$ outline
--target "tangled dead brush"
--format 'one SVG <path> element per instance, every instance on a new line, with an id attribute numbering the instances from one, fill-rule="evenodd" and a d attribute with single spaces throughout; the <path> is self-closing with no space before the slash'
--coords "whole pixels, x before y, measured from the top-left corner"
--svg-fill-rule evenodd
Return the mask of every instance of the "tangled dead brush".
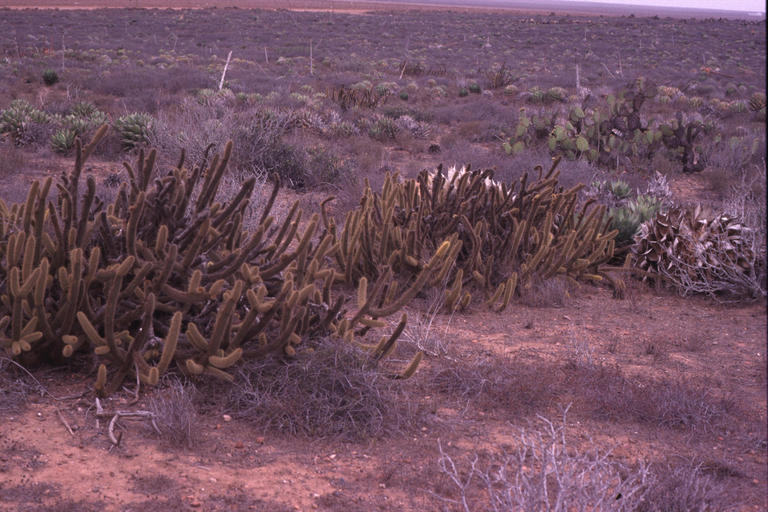
<path id="1" fill-rule="evenodd" d="M 756 234 L 733 217 L 726 214 L 706 216 L 699 205 L 694 208 L 674 208 L 643 224 L 635 238 L 633 249 L 636 267 L 646 272 L 644 279 L 656 280 L 673 287 L 683 295 L 699 293 L 721 298 L 748 298 L 757 299 L 765 296 L 765 248 L 758 245 Z"/>

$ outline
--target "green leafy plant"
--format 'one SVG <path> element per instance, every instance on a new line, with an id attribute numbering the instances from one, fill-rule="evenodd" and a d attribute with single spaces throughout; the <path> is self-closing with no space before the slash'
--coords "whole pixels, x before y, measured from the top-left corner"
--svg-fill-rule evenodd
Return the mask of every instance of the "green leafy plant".
<path id="1" fill-rule="evenodd" d="M 609 213 L 611 220 L 611 227 L 617 230 L 616 243 L 617 247 L 625 247 L 633 243 L 633 238 L 643 223 L 655 217 L 661 208 L 662 203 L 659 198 L 648 195 L 640 195 L 635 199 L 620 207 L 611 209 Z"/>
<path id="2" fill-rule="evenodd" d="M 368 133 L 370 137 L 376 140 L 383 141 L 394 140 L 399 130 L 396 121 L 388 117 L 382 116 L 374 121 L 368 129 Z"/>
<path id="3" fill-rule="evenodd" d="M 18 145 L 24 145 L 45 140 L 40 137 L 47 133 L 46 127 L 54 122 L 54 117 L 43 111 L 35 108 L 25 100 L 18 99 L 11 102 L 8 108 L 0 112 L 0 134 L 7 133 L 14 142 Z"/>

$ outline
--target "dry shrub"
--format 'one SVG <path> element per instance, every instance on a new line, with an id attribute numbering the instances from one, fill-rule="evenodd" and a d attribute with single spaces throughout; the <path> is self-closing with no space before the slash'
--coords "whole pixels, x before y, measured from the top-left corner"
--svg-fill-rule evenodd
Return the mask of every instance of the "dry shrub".
<path id="1" fill-rule="evenodd" d="M 578 399 L 588 407 L 593 415 L 602 420 L 619 421 L 631 421 L 653 425 L 660 427 L 698 432 L 710 432 L 719 430 L 726 424 L 731 415 L 733 404 L 729 399 L 715 396 L 705 383 L 686 382 L 681 379 L 656 381 L 637 381 L 625 377 L 619 369 L 591 363 L 571 365 L 569 379 L 571 387 L 579 391 Z"/>
<path id="2" fill-rule="evenodd" d="M 196 164 L 205 157 L 207 148 L 212 144 L 213 150 L 208 153 L 213 154 L 231 140 L 235 143 L 229 166 L 234 173 L 278 174 L 286 185 L 296 189 L 332 183 L 348 172 L 339 157 L 331 150 L 318 147 L 305 148 L 296 137 L 289 139 L 289 135 L 296 127 L 299 120 L 296 112 L 280 107 L 255 106 L 240 108 L 227 103 L 232 99 L 224 97 L 222 103 L 202 104 L 190 99 L 185 100 L 176 108 L 159 114 L 153 131 L 149 136 L 150 145 L 159 149 L 161 154 L 172 155 L 176 159 L 183 148 L 187 150 L 188 162 Z"/>
<path id="3" fill-rule="evenodd" d="M 229 394 L 227 408 L 233 416 L 244 419 L 261 428 L 285 434 L 319 438 L 330 437 L 343 440 L 357 440 L 404 431 L 418 419 L 420 413 L 414 401 L 403 397 L 399 381 L 391 379 L 382 369 L 372 366 L 366 353 L 352 344 L 341 340 L 325 339 L 310 353 L 302 353 L 292 359 L 269 358 L 245 363 L 240 369 L 238 379 Z"/>
<path id="4" fill-rule="evenodd" d="M 756 166 L 743 172 L 730 183 L 730 189 L 724 204 L 725 212 L 741 220 L 751 231 L 754 236 L 751 240 L 751 249 L 760 255 L 758 262 L 761 266 L 756 269 L 756 275 L 763 291 L 766 291 L 766 267 L 765 263 L 766 233 L 766 168 L 764 162 L 760 168 Z"/>
<path id="5" fill-rule="evenodd" d="M 642 461 L 629 466 L 617 461 L 609 450 L 603 451 L 590 439 L 585 447 L 570 445 L 566 430 L 567 407 L 560 422 L 554 423 L 540 416 L 538 423 L 526 429 L 521 427 L 513 436 L 509 447 L 505 446 L 503 455 L 474 454 L 465 458 L 466 462 L 457 464 L 439 443 L 440 456 L 438 463 L 444 482 L 438 482 L 438 488 L 452 491 L 451 496 L 437 495 L 443 501 L 454 505 L 454 509 L 469 512 L 476 510 L 509 511 L 557 511 L 586 510 L 595 511 L 670 512 L 724 510 L 736 504 L 726 493 L 726 487 L 716 478 L 708 475 L 707 466 L 688 463 L 675 465 L 663 464 L 648 465 Z M 736 476 L 730 468 L 719 466 L 713 470 L 719 477 Z"/>
<path id="6" fill-rule="evenodd" d="M 679 512 L 721 510 L 727 509 L 736 504 L 725 496 L 725 486 L 703 472 L 700 465 L 685 464 L 676 466 L 667 465 L 654 467 L 652 471 L 653 477 L 643 500 L 635 510 L 639 512 Z"/>
<path id="7" fill-rule="evenodd" d="M 542 371 L 542 367 L 527 363 L 522 363 L 510 357 L 500 357 L 496 356 L 465 360 L 446 359 L 441 368 L 424 376 L 431 391 L 457 400 L 462 408 L 471 408 L 482 411 L 501 411 L 506 414 L 531 412 L 555 397 L 557 392 L 556 371 Z M 545 376 L 551 376 L 556 379 L 549 379 Z M 430 370 L 420 370 L 425 373 Z"/>
<path id="8" fill-rule="evenodd" d="M 480 121 L 502 129 L 516 126 L 517 120 L 517 111 L 499 104 L 499 102 L 492 99 L 481 97 L 483 98 L 473 98 L 473 100 L 468 102 L 453 102 L 443 105 L 437 106 L 433 109 L 435 122 L 446 125 L 464 122 L 470 123 Z"/>
<path id="9" fill-rule="evenodd" d="M 86 89 L 90 89 L 93 93 L 121 98 L 121 106 L 127 111 L 144 111 L 152 113 L 158 110 L 158 102 L 165 96 L 182 94 L 193 90 L 214 86 L 216 79 L 205 70 L 191 66 L 177 67 L 166 69 L 160 69 L 156 67 L 149 67 L 127 66 L 115 71 L 100 74 L 97 78 L 86 74 L 76 79 Z"/>
<path id="10" fill-rule="evenodd" d="M 20 149 L 10 142 L 10 140 L 6 141 L 0 139 L 0 180 L 3 180 L 4 187 L 7 182 L 6 180 L 10 179 L 22 173 L 25 168 L 25 160 L 24 155 Z"/>
<path id="11" fill-rule="evenodd" d="M 12 414 L 17 413 L 23 409 L 26 403 L 27 396 L 38 391 L 42 391 L 40 385 L 8 358 L 0 357 L 0 413 L 7 414 Z"/>
<path id="12" fill-rule="evenodd" d="M 170 380 L 167 387 L 154 393 L 150 401 L 149 409 L 155 416 L 155 421 L 160 430 L 160 437 L 174 446 L 192 448 L 200 434 L 197 409 L 195 402 L 197 391 L 194 386 L 182 382 L 178 380 Z"/>
<path id="13" fill-rule="evenodd" d="M 570 282 L 564 277 L 557 276 L 547 279 L 542 279 L 535 276 L 527 285 L 520 288 L 520 300 L 522 304 L 533 307 L 563 307 L 570 296 Z"/>
<path id="14" fill-rule="evenodd" d="M 527 429 L 521 428 L 513 435 L 511 451 L 482 462 L 477 454 L 468 459 L 468 469 L 460 469 L 440 445 L 440 458 L 438 462 L 441 471 L 453 485 L 456 497 L 439 497 L 466 512 L 477 510 L 508 511 L 512 510 L 557 512 L 575 510 L 612 511 L 637 511 L 647 491 L 650 478 L 647 466 L 641 464 L 634 469 L 612 460 L 610 451 L 602 452 L 591 442 L 587 449 L 580 450 L 570 444 L 565 432 L 567 408 L 560 422 L 556 424 L 540 416 L 539 424 Z"/>

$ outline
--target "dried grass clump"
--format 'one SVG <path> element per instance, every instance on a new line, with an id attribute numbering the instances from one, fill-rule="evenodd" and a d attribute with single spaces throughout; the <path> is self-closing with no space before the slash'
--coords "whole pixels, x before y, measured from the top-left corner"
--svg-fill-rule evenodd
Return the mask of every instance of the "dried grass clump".
<path id="1" fill-rule="evenodd" d="M 40 385 L 32 380 L 30 376 L 22 372 L 19 366 L 8 358 L 0 357 L 0 413 L 9 414 L 17 413 L 24 408 L 28 395 L 37 391 L 41 390 Z"/>
<path id="2" fill-rule="evenodd" d="M 195 399 L 197 391 L 193 385 L 184 383 L 178 380 L 170 380 L 168 386 L 154 394 L 150 401 L 149 409 L 154 415 L 155 421 L 161 432 L 160 437 L 164 440 L 169 442 L 172 446 L 192 448 L 200 434 L 197 410 Z"/>
<path id="3" fill-rule="evenodd" d="M 285 360 L 274 358 L 248 362 L 240 368 L 238 379 L 229 394 L 227 408 L 233 416 L 244 419 L 261 428 L 286 434 L 320 438 L 330 437 L 345 440 L 357 440 L 399 432 L 415 422 L 419 413 L 416 404 L 401 394 L 398 381 L 392 379 L 381 369 L 372 365 L 367 354 L 352 344 L 337 339 L 325 339 L 309 354 L 299 354 L 296 358 Z"/>
<path id="4" fill-rule="evenodd" d="M 483 411 L 502 411 L 506 414 L 531 411 L 551 399 L 557 392 L 557 383 L 543 377 L 547 375 L 558 376 L 554 371 L 542 371 L 540 367 L 529 364 L 524 364 L 507 357 L 485 357 L 472 360 L 455 360 L 447 359 L 440 369 L 428 376 L 430 389 L 434 392 L 457 400 L 462 408 L 470 408 Z"/>
<path id="5" fill-rule="evenodd" d="M 679 512 L 702 511 L 734 509 L 736 504 L 725 496 L 726 487 L 713 478 L 703 473 L 701 466 L 688 464 L 676 466 L 667 465 L 654 468 L 652 481 L 648 486 L 644 499 L 635 510 L 639 512 Z"/>
<path id="6" fill-rule="evenodd" d="M 235 172 L 244 172 L 266 175 L 276 172 L 291 188 L 302 189 L 308 186 L 331 182 L 341 173 L 340 164 L 329 160 L 329 156 L 293 143 L 289 139 L 288 135 L 303 124 L 299 112 L 276 106 L 259 105 L 241 108 L 230 105 L 225 108 L 214 105 L 201 104 L 193 100 L 185 100 L 174 110 L 159 114 L 149 138 L 149 144 L 167 155 L 178 155 L 182 149 L 187 149 L 190 162 L 200 162 L 213 146 L 218 152 L 231 139 L 236 147 L 231 157 L 230 168 Z"/>
<path id="7" fill-rule="evenodd" d="M 572 388 L 579 390 L 580 398 L 590 409 L 592 414 L 601 420 L 622 421 L 632 421 L 659 427 L 697 432 L 713 432 L 723 427 L 731 415 L 733 404 L 729 399 L 715 396 L 707 385 L 679 380 L 647 381 L 643 382 L 632 380 L 626 377 L 617 369 L 595 364 L 588 363 L 574 368 L 575 373 L 570 376 Z"/>
<path id="8" fill-rule="evenodd" d="M 566 305 L 570 296 L 571 284 L 568 280 L 560 276 L 557 276 L 546 279 L 542 279 L 538 277 L 532 278 L 528 285 L 520 288 L 520 300 L 522 304 L 533 307 L 562 307 Z"/>

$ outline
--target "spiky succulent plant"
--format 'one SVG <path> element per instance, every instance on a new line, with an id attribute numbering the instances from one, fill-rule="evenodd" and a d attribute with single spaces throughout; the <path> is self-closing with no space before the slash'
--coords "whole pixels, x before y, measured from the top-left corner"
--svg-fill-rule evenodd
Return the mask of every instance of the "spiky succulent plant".
<path id="1" fill-rule="evenodd" d="M 766 97 L 765 93 L 759 92 L 755 92 L 751 97 L 749 101 L 749 107 L 753 112 L 757 112 L 766 107 Z"/>
<path id="2" fill-rule="evenodd" d="M 143 113 L 134 113 L 120 117 L 115 121 L 114 126 L 119 135 L 124 148 L 130 149 L 136 146 L 147 142 L 147 137 L 152 124 L 153 119 L 149 114 Z"/>
<path id="3" fill-rule="evenodd" d="M 645 279 L 654 279 L 670 285 L 683 295 L 701 293 L 722 298 L 726 296 L 756 298 L 765 296 L 763 260 L 765 248 L 756 243 L 755 233 L 735 218 L 724 214 L 706 216 L 699 205 L 694 208 L 674 208 L 641 225 L 632 250 L 635 260 L 635 265 L 646 273 Z"/>
<path id="4" fill-rule="evenodd" d="M 76 137 L 80 134 L 73 128 L 66 127 L 58 130 L 51 135 L 51 146 L 54 151 L 58 153 L 65 154 L 69 152 L 74 146 Z"/>

